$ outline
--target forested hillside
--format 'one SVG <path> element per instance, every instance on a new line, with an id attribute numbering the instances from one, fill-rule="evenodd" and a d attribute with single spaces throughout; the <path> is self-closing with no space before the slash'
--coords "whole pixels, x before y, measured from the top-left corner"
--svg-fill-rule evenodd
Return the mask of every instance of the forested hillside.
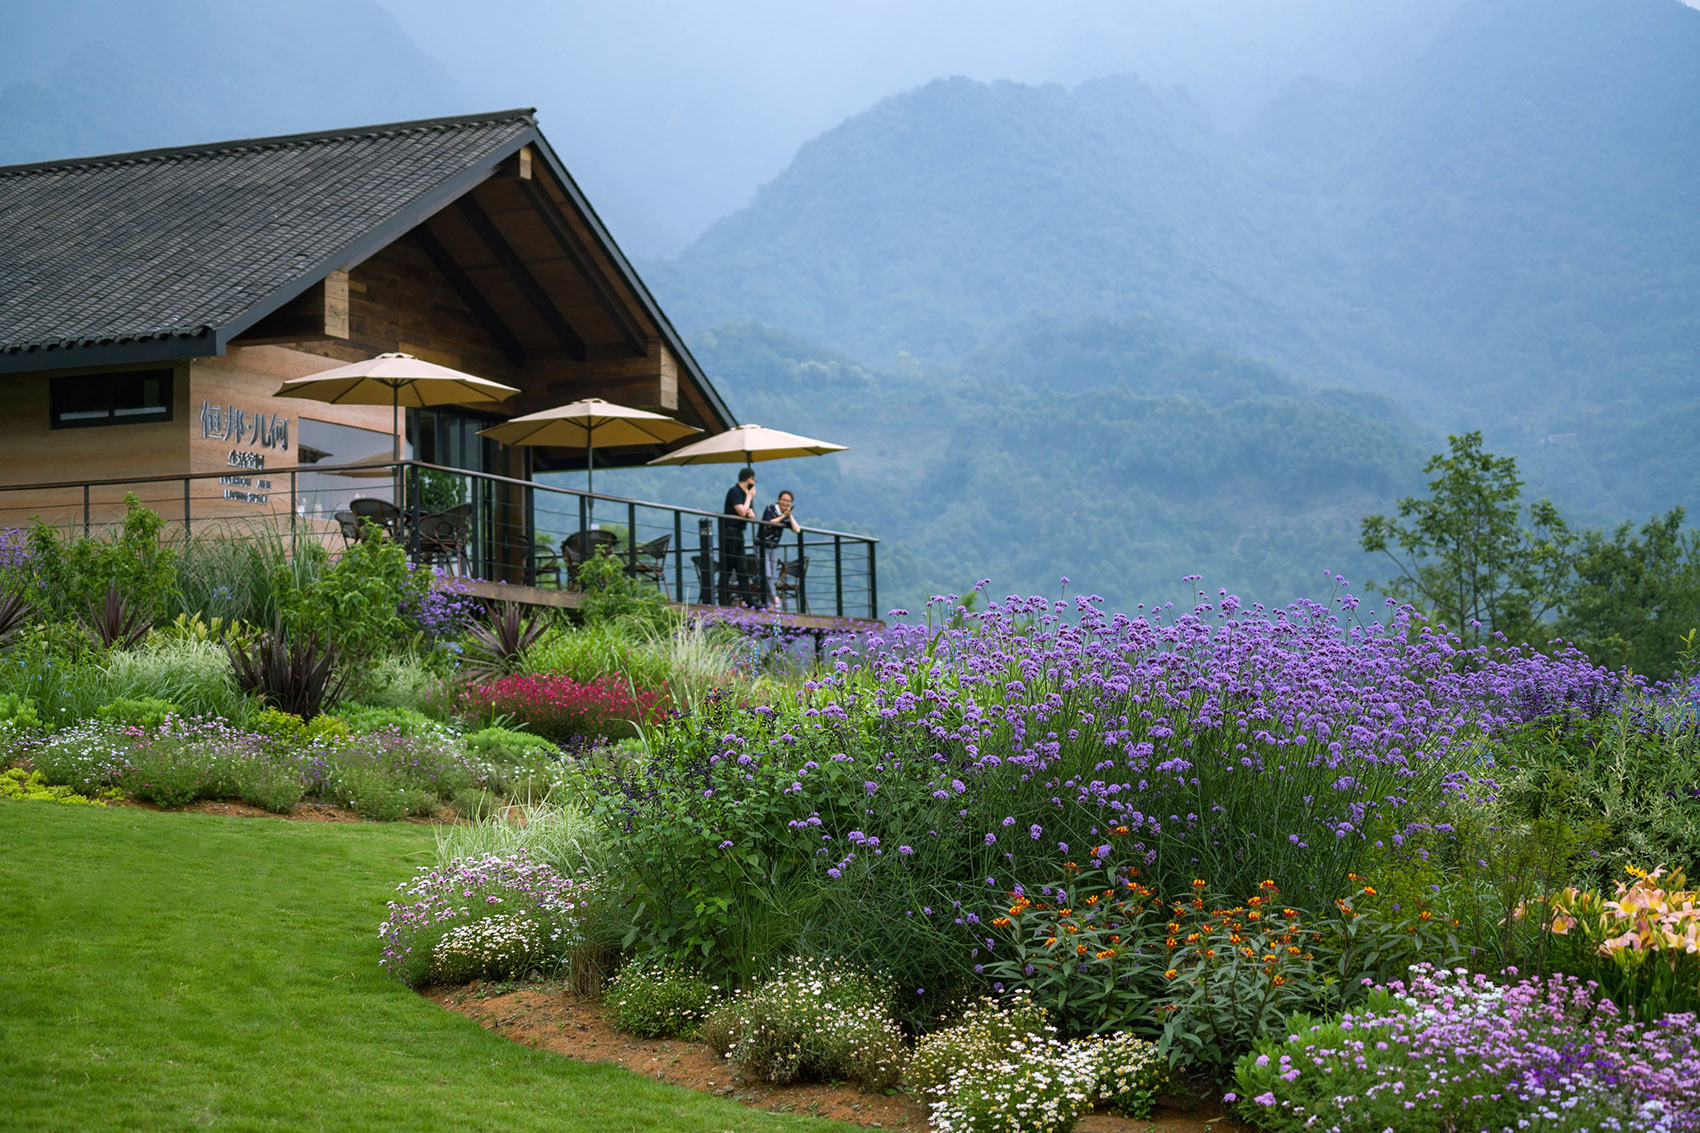
<path id="1" fill-rule="evenodd" d="M 850 444 L 850 453 L 760 468 L 761 497 L 792 488 L 805 523 L 874 532 L 883 539 L 881 575 L 883 604 L 914 607 L 930 593 L 962 592 L 989 576 L 997 592 L 1057 593 L 1059 576 L 1071 578 L 1071 593 L 1100 593 L 1116 607 L 1191 596 L 1181 576 L 1197 573 L 1252 600 L 1280 601 L 1321 588 L 1324 568 L 1363 578 L 1368 560 L 1357 547 L 1357 520 L 1411 487 L 1429 440 L 1394 405 L 1370 394 L 1308 390 L 1264 365 L 1218 350 L 1192 349 L 1149 323 L 1099 321 L 1080 328 L 1041 327 L 1002 350 L 986 350 L 952 370 L 879 372 L 785 334 L 746 323 L 697 335 L 694 351 L 716 381 L 737 390 L 741 416 Z M 732 471 L 723 467 L 598 473 L 598 484 L 650 498 L 690 496 L 697 506 L 717 508 Z"/>

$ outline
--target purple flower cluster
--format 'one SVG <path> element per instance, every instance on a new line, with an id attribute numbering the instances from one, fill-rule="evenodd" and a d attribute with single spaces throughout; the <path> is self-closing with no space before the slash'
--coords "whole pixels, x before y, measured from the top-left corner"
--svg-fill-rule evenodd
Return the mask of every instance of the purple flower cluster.
<path id="1" fill-rule="evenodd" d="M 26 533 L 18 528 L 0 529 L 0 571 L 15 570 L 28 570 L 31 564 L 31 560 Z"/>
<path id="2" fill-rule="evenodd" d="M 482 619 L 484 612 L 484 602 L 472 589 L 468 580 L 433 566 L 431 587 L 419 603 L 402 608 L 402 616 L 415 625 L 430 641 L 451 641 L 457 638 L 468 628 Z"/>
<path id="3" fill-rule="evenodd" d="M 1694 1015 L 1671 1015 L 1650 1024 L 1623 1021 L 1614 1003 L 1599 996 L 1598 986 L 1561 975 L 1524 980 L 1508 969 L 1509 986 L 1478 975 L 1421 966 L 1413 968 L 1410 983 L 1393 983 L 1364 1010 L 1311 1028 L 1243 1058 L 1236 1068 L 1237 1092 L 1227 1097 L 1264 1128 L 1447 1130 L 1522 1128 L 1690 1133 L 1700 1129 L 1700 1028 Z"/>

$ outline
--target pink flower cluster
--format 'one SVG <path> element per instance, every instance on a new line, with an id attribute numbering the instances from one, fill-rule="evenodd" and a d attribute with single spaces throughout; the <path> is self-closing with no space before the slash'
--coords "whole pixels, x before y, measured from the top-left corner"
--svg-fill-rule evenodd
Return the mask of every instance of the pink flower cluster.
<path id="1" fill-rule="evenodd" d="M 558 742 L 581 736 L 617 736 L 631 733 L 634 725 L 647 725 L 660 721 L 671 707 L 665 692 L 636 688 L 616 678 L 604 677 L 585 683 L 560 675 L 526 674 L 508 676 L 465 687 L 456 699 L 460 714 L 477 719 L 492 719 L 503 716 L 525 723 L 533 733 Z"/>

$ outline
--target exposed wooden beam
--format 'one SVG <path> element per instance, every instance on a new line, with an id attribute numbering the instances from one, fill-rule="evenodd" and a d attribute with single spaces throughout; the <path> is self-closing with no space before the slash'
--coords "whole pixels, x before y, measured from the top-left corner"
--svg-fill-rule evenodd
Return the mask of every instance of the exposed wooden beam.
<path id="1" fill-rule="evenodd" d="M 491 305 L 475 287 L 440 241 L 423 225 L 411 232 L 414 240 L 510 361 L 517 365 L 523 365 L 526 360 L 525 350 Z"/>
<path id="2" fill-rule="evenodd" d="M 316 342 L 331 339 L 348 339 L 349 332 L 348 272 L 340 270 L 332 272 L 295 299 L 260 320 L 232 341 L 245 345 Z"/>
<path id="3" fill-rule="evenodd" d="M 456 203 L 459 210 L 502 267 L 571 357 L 579 362 L 587 359 L 585 342 L 573 329 L 482 208 L 469 196 L 463 196 Z"/>
<path id="4" fill-rule="evenodd" d="M 535 179 L 523 175 L 517 182 L 523 194 L 534 207 L 559 246 L 591 288 L 601 306 L 615 324 L 634 357 L 643 357 L 646 351 L 646 341 L 635 321 L 549 194 Z"/>
<path id="5" fill-rule="evenodd" d="M 605 361 L 565 370 L 562 375 L 548 381 L 545 388 L 549 398 L 570 400 L 585 396 L 598 396 L 635 407 L 673 411 L 679 407 L 678 360 L 660 341 L 651 340 L 647 357 Z"/>

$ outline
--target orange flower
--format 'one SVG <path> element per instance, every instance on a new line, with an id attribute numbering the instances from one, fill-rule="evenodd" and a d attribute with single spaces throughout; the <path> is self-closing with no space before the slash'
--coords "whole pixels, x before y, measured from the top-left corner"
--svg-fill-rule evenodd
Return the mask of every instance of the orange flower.
<path id="1" fill-rule="evenodd" d="M 1432 913 L 1426 909 L 1419 913 L 1419 920 L 1425 922 L 1431 919 Z"/>
<path id="2" fill-rule="evenodd" d="M 1088 906 L 1094 906 L 1099 902 L 1100 898 L 1096 895 L 1087 897 L 1086 902 Z"/>
<path id="3" fill-rule="evenodd" d="M 1057 942 L 1056 936 L 1052 936 L 1047 938 L 1044 946 L 1047 948 L 1054 946 Z"/>
<path id="4" fill-rule="evenodd" d="M 1178 970 L 1174 968 L 1169 968 L 1164 974 L 1164 978 L 1171 980 L 1175 978 L 1178 974 Z"/>
<path id="5" fill-rule="evenodd" d="M 1271 880 L 1267 879 L 1260 883 L 1260 889 L 1271 892 L 1277 891 L 1277 885 Z"/>
<path id="6" fill-rule="evenodd" d="M 994 919 L 993 923 L 995 927 L 1004 927 L 1011 924 L 1010 918 L 1006 916 Z"/>
<path id="7" fill-rule="evenodd" d="M 1171 950 L 1175 949 L 1178 945 L 1178 940 L 1173 936 L 1166 938 L 1166 947 Z"/>
<path id="8" fill-rule="evenodd" d="M 1200 939 L 1200 933 L 1195 932 L 1186 936 L 1186 942 L 1190 944 L 1197 943 Z"/>
<path id="9" fill-rule="evenodd" d="M 1206 886 L 1206 882 L 1201 879 L 1194 879 L 1192 884 L 1195 889 L 1202 889 Z"/>
<path id="10" fill-rule="evenodd" d="M 1283 916 L 1290 919 L 1296 919 L 1299 915 L 1296 910 L 1289 908 L 1283 908 Z"/>
<path id="11" fill-rule="evenodd" d="M 1299 956 L 1302 950 L 1296 945 L 1289 945 L 1287 951 L 1290 956 Z"/>
<path id="12" fill-rule="evenodd" d="M 1071 908 L 1064 908 L 1059 911 L 1059 916 L 1064 917 L 1071 916 L 1073 911 Z"/>
<path id="13" fill-rule="evenodd" d="M 1377 891 L 1372 887 L 1366 886 L 1362 889 L 1363 894 L 1371 897 L 1378 896 Z"/>
<path id="14" fill-rule="evenodd" d="M 1278 975 L 1273 976 L 1271 981 L 1274 985 L 1279 986 L 1287 982 L 1285 977 Z"/>
<path id="15" fill-rule="evenodd" d="M 1261 920 L 1261 913 L 1255 911 L 1248 913 L 1248 919 L 1255 922 Z"/>
<path id="16" fill-rule="evenodd" d="M 1095 958 L 1102 960 L 1110 958 L 1114 956 L 1114 950 L 1103 950 L 1095 953 Z"/>
<path id="17" fill-rule="evenodd" d="M 1089 951 L 1088 946 L 1084 944 L 1076 945 L 1077 954 L 1084 955 Z"/>

